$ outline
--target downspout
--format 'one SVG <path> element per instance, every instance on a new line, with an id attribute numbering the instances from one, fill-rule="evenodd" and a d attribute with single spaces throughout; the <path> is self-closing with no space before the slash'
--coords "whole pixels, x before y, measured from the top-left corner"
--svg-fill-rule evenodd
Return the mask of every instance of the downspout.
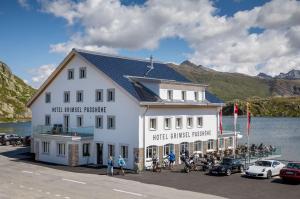
<path id="1" fill-rule="evenodd" d="M 145 116 L 149 108 L 149 104 L 148 106 L 147 104 L 145 112 L 143 114 L 143 146 L 144 150 L 143 148 L 144 152 L 144 156 L 143 167 L 144 168 L 146 164 L 146 157 L 145 150 L 146 152 L 145 139 L 145 130 L 146 132 L 145 128 L 146 130 L 145 121 Z"/>

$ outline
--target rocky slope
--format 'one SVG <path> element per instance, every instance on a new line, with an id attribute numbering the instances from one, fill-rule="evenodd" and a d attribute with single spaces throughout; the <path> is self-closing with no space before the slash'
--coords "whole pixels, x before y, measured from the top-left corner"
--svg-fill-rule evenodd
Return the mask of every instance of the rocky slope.
<path id="1" fill-rule="evenodd" d="M 30 110 L 26 107 L 26 103 L 29 99 L 34 93 L 36 91 L 32 87 L 28 86 L 25 82 L 13 74 L 9 68 L 6 64 L 0 61 L 0 121 L 13 121 L 18 120 L 27 119 L 31 118 L 31 114 Z"/>

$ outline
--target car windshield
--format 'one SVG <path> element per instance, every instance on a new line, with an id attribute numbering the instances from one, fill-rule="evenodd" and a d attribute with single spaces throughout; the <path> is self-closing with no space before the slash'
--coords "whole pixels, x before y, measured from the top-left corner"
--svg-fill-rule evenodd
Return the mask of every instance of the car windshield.
<path id="1" fill-rule="evenodd" d="M 224 158 L 222 161 L 222 164 L 232 164 L 233 160 L 232 159 L 228 159 Z"/>
<path id="2" fill-rule="evenodd" d="M 296 169 L 300 169 L 300 163 L 288 163 L 287 166 L 287 168 Z"/>
<path id="3" fill-rule="evenodd" d="M 270 167 L 271 167 L 271 162 L 267 161 L 259 161 L 255 162 L 256 167 L 257 166 Z"/>

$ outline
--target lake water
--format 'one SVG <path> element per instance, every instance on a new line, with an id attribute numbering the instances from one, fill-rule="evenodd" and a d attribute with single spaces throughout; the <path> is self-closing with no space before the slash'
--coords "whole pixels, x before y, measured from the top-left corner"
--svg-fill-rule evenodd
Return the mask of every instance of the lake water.
<path id="1" fill-rule="evenodd" d="M 291 160 L 295 160 L 300 161 L 300 118 L 275 118 L 253 117 L 251 120 L 250 143 L 260 144 L 261 142 L 265 144 L 271 144 L 280 147 L 282 151 L 282 157 L 279 159 Z M 31 129 L 31 122 L 19 122 L 17 123 L 0 123 L 0 132 L 13 133 L 24 136 L 26 135 L 30 135 Z M 239 117 L 237 123 L 238 129 L 244 137 L 238 141 L 243 144 L 247 142 L 246 125 L 247 119 L 244 117 Z M 228 129 L 232 128 L 233 121 L 233 117 L 225 116 L 227 117 L 223 117 L 223 124 L 224 128 Z"/>

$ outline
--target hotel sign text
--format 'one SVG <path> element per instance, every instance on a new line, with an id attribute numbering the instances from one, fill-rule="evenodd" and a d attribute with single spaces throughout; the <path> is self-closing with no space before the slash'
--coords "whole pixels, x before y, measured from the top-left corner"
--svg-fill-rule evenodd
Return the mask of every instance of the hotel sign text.
<path id="1" fill-rule="evenodd" d="M 93 112 L 98 113 L 106 113 L 106 107 L 102 107 L 98 106 L 99 107 L 95 106 L 97 107 L 52 107 L 52 112 L 56 112 L 73 113 L 71 112 L 77 113 L 86 112 L 95 113 Z"/>
<path id="2" fill-rule="evenodd" d="M 185 138 L 195 137 L 210 136 L 211 134 L 211 130 L 203 130 L 203 131 L 185 132 L 172 133 L 168 134 L 164 133 L 158 134 L 153 135 L 153 141 L 165 140 L 169 140 Z"/>

